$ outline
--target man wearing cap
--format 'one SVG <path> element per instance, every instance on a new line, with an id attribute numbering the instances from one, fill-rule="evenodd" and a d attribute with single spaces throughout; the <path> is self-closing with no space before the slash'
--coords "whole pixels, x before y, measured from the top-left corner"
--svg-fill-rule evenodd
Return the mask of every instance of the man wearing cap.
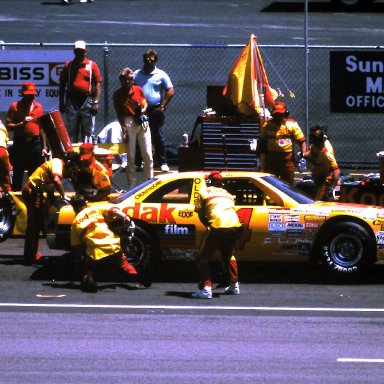
<path id="1" fill-rule="evenodd" d="M 144 178 L 149 179 L 153 177 L 153 162 L 152 151 L 151 130 L 141 121 L 147 111 L 147 102 L 141 87 L 134 85 L 134 75 L 132 70 L 127 67 L 120 72 L 119 78 L 121 87 L 113 93 L 113 102 L 118 120 L 121 126 L 123 139 L 127 144 L 127 159 L 128 163 L 126 170 L 128 184 L 131 188 L 136 182 L 136 169 L 135 165 L 136 141 L 138 142 L 144 166 L 143 170 Z"/>
<path id="2" fill-rule="evenodd" d="M 230 284 L 224 290 L 224 294 L 240 295 L 240 290 L 238 280 L 238 268 L 236 259 L 234 254 L 236 241 L 241 234 L 242 226 L 235 209 L 234 197 L 227 191 L 223 187 L 223 180 L 219 171 L 212 171 L 206 178 L 207 187 L 202 187 L 200 193 L 195 202 L 195 211 L 198 213 L 200 221 L 208 228 L 201 243 L 197 265 L 200 272 L 199 290 L 191 295 L 193 298 L 202 299 L 212 299 L 212 278 L 209 263 L 218 248 L 221 252 L 224 263 L 228 265 L 229 279 Z"/>
<path id="3" fill-rule="evenodd" d="M 297 142 L 302 153 L 306 152 L 306 146 L 305 137 L 301 129 L 295 120 L 288 118 L 288 112 L 285 103 L 281 102 L 276 102 L 272 111 L 272 119 L 262 125 L 260 131 L 260 136 L 257 149 L 260 163 L 260 170 L 264 172 L 268 172 L 273 174 L 290 183 L 293 183 L 294 177 L 294 143 Z"/>
<path id="4" fill-rule="evenodd" d="M 42 105 L 34 100 L 37 93 L 35 83 L 31 82 L 24 82 L 22 85 L 22 99 L 12 103 L 8 111 L 6 119 L 6 126 L 9 132 L 13 132 L 13 144 L 10 150 L 10 159 L 13 169 L 12 190 L 17 191 L 21 190 L 25 169 L 28 173 L 29 177 L 35 169 L 44 162 L 48 151 L 46 144 L 46 139 L 38 120 L 44 113 Z"/>
<path id="5" fill-rule="evenodd" d="M 95 121 L 95 117 L 98 112 L 102 78 L 101 73 L 97 64 L 86 57 L 86 43 L 83 41 L 76 41 L 74 47 L 74 60 L 66 62 L 60 76 L 59 96 L 60 110 L 62 113 L 66 112 L 66 127 L 70 138 L 72 142 L 79 142 L 79 134 L 83 143 L 86 137 L 94 136 Z"/>
<path id="6" fill-rule="evenodd" d="M 25 184 L 22 191 L 23 199 L 27 209 L 27 227 L 25 236 L 24 253 L 24 259 L 27 264 L 31 264 L 39 260 L 41 256 L 38 250 L 39 235 L 41 230 L 44 234 L 45 229 L 44 220 L 50 207 L 56 204 L 55 191 L 58 192 L 63 200 L 69 201 L 65 194 L 64 188 L 62 182 L 62 178 L 73 178 L 75 174 L 79 171 L 79 154 L 72 152 L 65 154 L 64 159 L 54 158 L 45 162 L 34 171 Z"/>
<path id="7" fill-rule="evenodd" d="M 98 201 L 107 200 L 108 195 L 111 193 L 111 182 L 108 174 L 108 170 L 98 161 L 96 159 L 92 143 L 82 143 L 79 150 L 80 158 L 80 164 L 81 170 L 73 180 L 74 187 L 77 193 L 82 196 L 88 201 L 94 202 Z"/>

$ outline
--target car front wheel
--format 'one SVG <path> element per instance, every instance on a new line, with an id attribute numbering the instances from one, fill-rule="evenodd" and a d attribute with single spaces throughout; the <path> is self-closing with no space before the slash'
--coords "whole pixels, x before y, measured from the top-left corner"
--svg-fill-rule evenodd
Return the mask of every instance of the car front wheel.
<path id="1" fill-rule="evenodd" d="M 318 242 L 320 255 L 320 259 L 325 266 L 331 271 L 345 274 L 361 272 L 369 266 L 373 264 L 375 252 L 375 245 L 373 240 L 366 229 L 360 224 L 353 222 L 341 222 L 330 225 L 321 232 Z"/>
<path id="2" fill-rule="evenodd" d="M 153 243 L 148 233 L 142 228 L 136 225 L 134 235 L 130 240 L 128 237 L 122 237 L 121 242 L 121 246 L 124 253 L 129 263 L 133 266 L 140 271 L 146 270 L 151 260 L 152 254 Z"/>
<path id="3" fill-rule="evenodd" d="M 0 193 L 0 242 L 5 241 L 11 235 L 12 235 L 15 224 L 16 218 L 16 206 L 14 201 L 12 195 L 8 192 L 3 187 Z"/>

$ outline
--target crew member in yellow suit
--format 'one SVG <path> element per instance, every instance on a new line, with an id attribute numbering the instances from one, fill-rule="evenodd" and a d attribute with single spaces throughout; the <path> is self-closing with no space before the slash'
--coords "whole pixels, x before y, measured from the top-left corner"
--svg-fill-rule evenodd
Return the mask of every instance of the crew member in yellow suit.
<path id="1" fill-rule="evenodd" d="M 9 140 L 8 131 L 0 119 L 0 193 L 3 186 L 7 191 L 11 191 L 11 186 L 10 173 L 11 167 L 9 159 L 9 154 L 7 148 L 7 144 Z"/>
<path id="2" fill-rule="evenodd" d="M 299 144 L 301 153 L 305 153 L 307 149 L 304 134 L 296 121 L 288 117 L 289 113 L 284 102 L 276 102 L 272 111 L 272 119 L 262 125 L 260 131 L 260 136 L 257 148 L 257 153 L 259 158 L 261 171 L 271 173 L 290 183 L 293 183 L 294 177 L 294 145 L 296 141 Z"/>
<path id="3" fill-rule="evenodd" d="M 234 253 L 236 241 L 241 233 L 242 225 L 236 213 L 234 198 L 230 193 L 223 188 L 223 180 L 219 171 L 212 171 L 206 179 L 207 187 L 202 189 L 195 203 L 195 211 L 198 213 L 200 221 L 208 227 L 200 247 L 199 256 L 197 264 L 200 274 L 199 290 L 191 295 L 193 298 L 204 299 L 212 299 L 212 279 L 209 263 L 216 249 L 220 249 L 224 263 L 228 263 L 228 268 L 230 285 L 226 287 L 224 293 L 238 295 L 240 291 L 238 279 L 238 267 Z"/>
<path id="4" fill-rule="evenodd" d="M 78 205 L 73 205 L 76 215 L 71 227 L 71 247 L 74 254 L 85 254 L 85 271 L 81 281 L 82 290 L 88 292 L 97 292 L 98 288 L 97 284 L 94 278 L 94 268 L 97 262 L 106 259 L 119 265 L 122 270 L 129 275 L 137 275 L 137 271 L 127 260 L 120 246 L 120 236 L 112 228 L 113 224 L 126 222 L 127 225 L 133 225 L 129 216 L 120 210 L 116 205 L 110 204 L 97 204 L 86 207 L 85 202 L 76 204 Z"/>
<path id="5" fill-rule="evenodd" d="M 79 150 L 81 169 L 77 176 L 73 181 L 74 187 L 78 195 L 83 196 L 87 201 L 92 202 L 107 200 L 108 196 L 111 192 L 111 183 L 108 172 L 104 165 L 97 161 L 92 143 L 82 143 Z"/>

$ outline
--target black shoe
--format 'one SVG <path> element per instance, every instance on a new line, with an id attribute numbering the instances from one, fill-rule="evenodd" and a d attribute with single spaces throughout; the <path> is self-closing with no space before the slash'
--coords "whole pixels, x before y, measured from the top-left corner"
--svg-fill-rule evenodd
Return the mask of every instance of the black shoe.
<path id="1" fill-rule="evenodd" d="M 81 281 L 81 290 L 84 292 L 89 292 L 93 293 L 97 292 L 98 288 L 98 286 L 92 275 L 88 273 L 84 275 Z"/>

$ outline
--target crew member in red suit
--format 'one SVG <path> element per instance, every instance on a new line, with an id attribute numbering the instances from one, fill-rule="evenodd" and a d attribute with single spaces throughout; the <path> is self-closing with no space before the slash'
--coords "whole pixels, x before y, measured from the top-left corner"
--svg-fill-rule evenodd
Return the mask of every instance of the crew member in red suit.
<path id="1" fill-rule="evenodd" d="M 234 254 L 236 241 L 241 234 L 242 226 L 235 209 L 234 197 L 227 191 L 223 187 L 223 180 L 219 171 L 212 171 L 207 178 L 207 187 L 202 189 L 195 203 L 195 211 L 198 213 L 200 221 L 208 228 L 201 243 L 197 265 L 200 272 L 199 290 L 191 295 L 193 298 L 204 299 L 212 299 L 212 281 L 209 263 L 215 251 L 220 249 L 224 263 L 228 264 L 228 268 L 230 285 L 226 287 L 224 293 L 229 294 L 240 295 L 240 290 L 238 280 L 238 269 L 236 259 Z"/>
<path id="2" fill-rule="evenodd" d="M 304 134 L 296 121 L 288 117 L 289 113 L 284 102 L 276 102 L 272 111 L 272 119 L 262 125 L 260 131 L 260 136 L 257 149 L 261 171 L 271 173 L 290 183 L 293 183 L 294 177 L 294 145 L 296 141 L 299 144 L 301 153 L 305 153 L 307 149 Z"/>
<path id="3" fill-rule="evenodd" d="M 6 191 L 11 191 L 10 172 L 11 168 L 9 160 L 9 156 L 7 148 L 7 144 L 9 140 L 8 131 L 0 119 L 0 193 L 3 187 Z"/>
<path id="4" fill-rule="evenodd" d="M 8 111 L 6 119 L 6 125 L 9 132 L 13 131 L 13 144 L 10 150 L 10 161 L 13 167 L 12 190 L 15 191 L 21 190 L 23 181 L 24 171 L 28 170 L 29 177 L 35 169 L 43 163 L 48 152 L 45 136 L 41 128 L 38 120 L 44 113 L 42 105 L 34 100 L 37 93 L 35 83 L 31 82 L 24 82 L 22 85 L 22 99 L 12 103 Z"/>

